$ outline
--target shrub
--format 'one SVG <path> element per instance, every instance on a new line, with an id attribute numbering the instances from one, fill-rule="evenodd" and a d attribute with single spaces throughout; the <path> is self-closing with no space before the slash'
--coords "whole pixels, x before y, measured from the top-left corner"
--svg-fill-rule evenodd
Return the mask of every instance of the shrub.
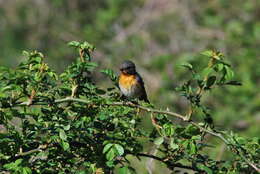
<path id="1" fill-rule="evenodd" d="M 201 100 L 205 93 L 217 87 L 227 85 L 240 85 L 240 83 L 232 80 L 233 72 L 230 65 L 226 63 L 222 54 L 215 51 L 204 51 L 202 56 L 209 57 L 209 64 L 201 71 L 197 70 L 189 63 L 183 65 L 191 73 L 191 78 L 185 83 L 176 89 L 186 98 L 190 105 L 185 115 L 180 114 L 166 110 L 155 109 L 152 105 L 144 103 L 126 102 L 120 101 L 120 95 L 116 87 L 117 77 L 113 71 L 109 69 L 100 70 L 114 82 L 115 86 L 103 89 L 94 84 L 92 73 L 98 65 L 92 61 L 91 52 L 95 49 L 90 43 L 73 41 L 68 44 L 77 50 L 79 55 L 76 61 L 66 69 L 64 73 L 58 75 L 43 62 L 45 56 L 36 51 L 23 53 L 28 58 L 15 69 L 8 69 L 1 66 L 0 79 L 0 123 L 3 128 L 0 134 L 0 171 L 27 174 L 32 173 L 113 173 L 117 167 L 119 174 L 136 173 L 128 159 L 130 155 L 137 158 L 144 157 L 156 160 L 164 164 L 174 172 L 181 168 L 192 170 L 199 173 L 255 173 L 260 170 L 257 165 L 259 158 L 259 138 L 250 139 L 241 137 L 231 132 L 216 130 L 208 107 L 203 104 Z M 204 153 L 204 148 L 210 148 L 205 139 L 205 134 L 210 134 L 226 144 L 229 150 L 234 153 L 234 159 L 226 161 L 219 161 L 212 159 Z M 152 131 L 145 130 L 141 124 L 140 110 L 150 113 L 151 117 L 145 116 L 150 119 L 153 127 Z M 144 145 L 151 142 L 160 153 L 144 153 Z M 176 124 L 178 119 L 182 123 Z"/>

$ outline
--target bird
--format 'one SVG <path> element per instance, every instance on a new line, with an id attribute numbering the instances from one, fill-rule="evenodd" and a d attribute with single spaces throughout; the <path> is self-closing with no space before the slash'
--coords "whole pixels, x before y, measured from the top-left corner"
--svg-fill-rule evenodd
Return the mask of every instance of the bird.
<path id="1" fill-rule="evenodd" d="M 120 66 L 120 72 L 118 84 L 121 92 L 122 93 L 124 98 L 131 99 L 137 99 L 145 101 L 145 102 L 150 103 L 147 97 L 146 90 L 145 91 L 144 83 L 142 78 L 136 70 L 136 66 L 135 65 L 132 61 L 128 60 L 125 60 Z"/>

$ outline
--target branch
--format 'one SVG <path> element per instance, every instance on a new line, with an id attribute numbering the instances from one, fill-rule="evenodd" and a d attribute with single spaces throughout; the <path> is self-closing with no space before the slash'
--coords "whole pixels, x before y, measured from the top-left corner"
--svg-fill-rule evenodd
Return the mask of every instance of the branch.
<path id="1" fill-rule="evenodd" d="M 190 123 L 198 128 L 202 131 L 212 135 L 220 139 L 238 155 L 249 165 L 255 170 L 260 173 L 260 169 L 253 163 L 248 160 L 237 148 L 224 137 L 223 137 L 221 133 L 218 133 L 205 128 L 201 126 L 197 123 L 189 119 L 185 116 L 174 112 L 167 111 L 163 111 L 155 109 L 150 108 L 129 102 L 112 102 L 114 103 L 109 103 L 101 104 L 99 105 L 114 106 L 125 106 L 133 108 L 138 108 L 142 110 L 147 112 L 161 114 L 165 114 L 171 116 L 172 116 L 181 120 L 184 122 Z M 54 103 L 74 102 L 82 103 L 87 104 L 97 104 L 92 101 L 83 99 L 68 97 L 67 98 L 54 100 Z M 21 106 L 40 105 L 48 105 L 48 103 L 44 102 L 36 102 L 28 103 L 31 101 L 28 101 L 24 102 L 18 103 L 11 105 L 11 107 L 16 106 Z M 30 152 L 34 154 L 34 151 Z"/>
<path id="2" fill-rule="evenodd" d="M 142 157 L 146 157 L 151 158 L 164 163 L 169 165 L 169 161 L 166 161 L 165 159 L 152 155 L 143 153 L 139 153 L 135 154 L 133 153 L 129 153 L 132 155 Z M 179 163 L 170 163 L 170 164 L 169 168 L 170 166 L 173 170 L 175 167 L 191 170 L 196 171 L 202 171 L 198 169 L 190 166 L 186 166 Z"/>
<path id="3" fill-rule="evenodd" d="M 30 150 L 25 152 L 21 152 L 14 156 L 17 156 L 15 157 L 25 156 L 29 155 L 33 153 L 40 152 L 45 149 L 47 149 L 48 145 L 46 144 L 42 145 L 39 145 L 39 147 L 35 149 Z"/>

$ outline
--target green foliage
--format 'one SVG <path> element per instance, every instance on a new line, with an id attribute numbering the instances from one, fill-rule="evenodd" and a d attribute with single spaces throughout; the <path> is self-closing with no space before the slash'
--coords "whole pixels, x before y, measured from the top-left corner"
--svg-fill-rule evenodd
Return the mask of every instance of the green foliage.
<path id="1" fill-rule="evenodd" d="M 259 138 L 248 139 L 231 133 L 215 131 L 209 109 L 200 101 L 205 92 L 222 85 L 237 85 L 239 82 L 231 81 L 233 73 L 230 65 L 225 62 L 221 53 L 212 51 L 203 52 L 209 59 L 209 65 L 198 73 L 191 64 L 184 64 L 193 77 L 178 89 L 187 99 L 190 103 L 190 109 L 187 116 L 178 116 L 188 125 L 177 125 L 170 118 L 170 114 L 154 110 L 143 106 L 139 106 L 148 112 L 158 113 L 152 116 L 153 130 L 148 132 L 141 125 L 141 118 L 136 104 L 127 104 L 119 101 L 118 92 L 112 88 L 105 90 L 94 84 L 92 74 L 98 64 L 91 62 L 91 53 L 95 47 L 86 42 L 77 42 L 73 41 L 68 44 L 77 49 L 79 56 L 76 61 L 66 69 L 64 73 L 58 75 L 44 63 L 44 55 L 36 51 L 23 53 L 28 58 L 15 69 L 1 67 L 0 78 L 0 123 L 5 129 L 0 135 L 0 170 L 19 174 L 42 173 L 108 173 L 117 169 L 120 174 L 136 173 L 128 159 L 129 156 L 139 157 L 144 156 L 144 142 L 153 142 L 161 154 L 157 156 L 153 154 L 145 157 L 154 158 L 165 164 L 170 169 L 174 171 L 176 167 L 185 168 L 199 172 L 214 173 L 249 172 L 253 174 L 254 170 L 250 164 L 256 164 L 259 160 Z M 209 147 L 205 138 L 205 132 L 222 139 L 236 156 L 235 161 L 217 161 L 201 153 L 204 149 Z M 108 76 L 116 83 L 117 78 L 112 70 L 105 69 L 100 71 Z M 190 121 L 202 113 L 206 118 L 199 123 Z M 19 122 L 13 123 L 17 118 Z"/>

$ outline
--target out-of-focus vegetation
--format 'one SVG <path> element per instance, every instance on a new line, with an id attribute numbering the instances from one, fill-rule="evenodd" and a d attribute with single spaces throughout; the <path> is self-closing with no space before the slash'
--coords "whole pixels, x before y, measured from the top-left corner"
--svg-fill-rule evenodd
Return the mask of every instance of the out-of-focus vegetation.
<path id="1" fill-rule="evenodd" d="M 185 78 L 190 75 L 179 66 L 184 62 L 189 62 L 200 68 L 208 60 L 197 56 L 198 52 L 209 48 L 219 50 L 224 53 L 236 71 L 236 79 L 242 82 L 243 86 L 219 89 L 213 90 L 212 94 L 202 100 L 214 109 L 212 115 L 217 127 L 235 131 L 247 137 L 259 136 L 260 110 L 260 95 L 259 91 L 260 81 L 260 53 L 259 49 L 260 41 L 260 1 L 256 0 L 247 1 L 241 0 L 214 0 L 210 1 L 188 0 L 181 1 L 175 0 L 109 0 L 105 1 L 99 0 L 91 1 L 75 0 L 71 1 L 57 0 L 49 1 L 45 0 L 30 0 L 8 1 L 0 0 L 0 65 L 15 66 L 22 60 L 21 54 L 22 50 L 37 49 L 45 53 L 51 66 L 58 71 L 62 71 L 66 65 L 73 61 L 73 52 L 66 47 L 66 42 L 72 40 L 87 40 L 99 48 L 95 53 L 95 61 L 104 67 L 108 67 L 117 70 L 120 62 L 125 59 L 132 59 L 136 64 L 145 81 L 148 94 L 154 104 L 159 107 L 170 108 L 182 113 L 188 106 L 183 97 L 173 92 L 174 88 L 183 83 Z M 227 159 L 232 157 L 229 153 L 225 153 L 225 146 L 218 143 L 215 147 L 206 152 L 215 159 Z M 105 86 L 112 85 L 103 81 L 105 77 L 97 74 L 97 82 Z M 215 146 L 215 141 L 209 136 L 207 140 Z"/>

